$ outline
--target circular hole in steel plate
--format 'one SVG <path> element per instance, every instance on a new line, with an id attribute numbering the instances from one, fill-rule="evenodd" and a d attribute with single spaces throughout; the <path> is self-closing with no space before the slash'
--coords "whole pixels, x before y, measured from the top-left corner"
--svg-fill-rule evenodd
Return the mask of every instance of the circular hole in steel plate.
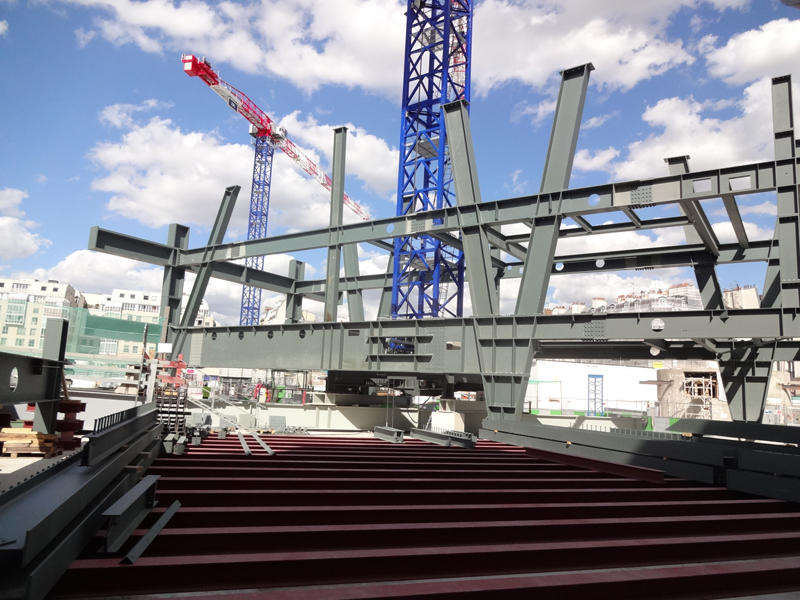
<path id="1" fill-rule="evenodd" d="M 15 366 L 11 371 L 9 383 L 10 391 L 14 392 L 17 388 L 19 380 L 19 375 L 18 370 Z"/>

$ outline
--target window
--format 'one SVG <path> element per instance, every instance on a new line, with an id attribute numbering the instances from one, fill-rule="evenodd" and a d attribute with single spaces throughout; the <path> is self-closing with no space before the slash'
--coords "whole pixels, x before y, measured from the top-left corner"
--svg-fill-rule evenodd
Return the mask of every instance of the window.
<path id="1" fill-rule="evenodd" d="M 33 308 L 33 314 L 39 314 L 39 308 Z"/>
<path id="2" fill-rule="evenodd" d="M 1 288 L 5 287 L 5 283 L 0 282 L 0 288 Z"/>
<path id="3" fill-rule="evenodd" d="M 127 320 L 132 321 L 133 319 L 132 315 L 128 315 Z"/>
<path id="4" fill-rule="evenodd" d="M 4 325 L 2 328 L 2 333 L 4 334 L 8 334 L 9 330 L 9 326 L 8 325 Z"/>
<path id="5" fill-rule="evenodd" d="M 37 317 L 33 317 L 31 320 L 31 325 L 38 325 L 38 319 Z"/>
<path id="6" fill-rule="evenodd" d="M 35 340 L 31 339 L 28 342 L 28 347 L 34 347 Z"/>
<path id="7" fill-rule="evenodd" d="M 28 290 L 30 286 L 29 284 L 14 283 L 13 285 L 12 283 L 12 289 L 17 290 Z"/>
<path id="8" fill-rule="evenodd" d="M 128 353 L 129 351 L 129 346 L 127 345 L 126 344 L 123 348 L 123 353 Z"/>
<path id="9" fill-rule="evenodd" d="M 7 338 L 0 338 L 0 346 L 5 346 L 7 342 Z"/>
<path id="10" fill-rule="evenodd" d="M 23 347 L 24 340 L 22 339 L 16 339 L 15 342 L 15 346 L 21 347 L 22 345 Z"/>
<path id="11" fill-rule="evenodd" d="M 143 298 L 145 300 L 149 300 L 149 296 L 148 295 L 144 295 Z"/>
<path id="12" fill-rule="evenodd" d="M 153 323 L 157 323 L 158 321 L 158 317 L 153 317 Z"/>
<path id="13" fill-rule="evenodd" d="M 47 288 L 46 286 L 42 286 L 41 289 L 41 291 L 45 291 L 46 293 Z"/>
<path id="14" fill-rule="evenodd" d="M 124 294 L 120 293 L 119 296 L 120 298 L 124 298 L 125 296 Z"/>
<path id="15" fill-rule="evenodd" d="M 58 292 L 59 290 L 59 288 L 55 287 L 54 289 L 53 287 L 53 292 Z"/>
<path id="16" fill-rule="evenodd" d="M 137 316 L 136 319 L 137 322 L 141 322 L 141 318 L 142 320 L 141 316 Z"/>
<path id="17" fill-rule="evenodd" d="M 23 324 L 25 319 L 26 306 L 27 304 L 26 300 L 10 299 L 8 302 L 8 308 L 5 319 L 5 323 L 10 324 Z"/>
<path id="18" fill-rule="evenodd" d="M 132 352 L 134 353 L 138 353 L 139 352 L 138 347 L 139 346 L 133 346 Z"/>
<path id="19" fill-rule="evenodd" d="M 37 329 L 35 328 L 31 328 L 29 332 L 29 336 L 36 336 L 37 332 Z"/>
<path id="20" fill-rule="evenodd" d="M 135 311 L 136 309 L 136 304 L 130 303 L 123 303 L 122 306 L 122 310 L 129 311 Z"/>

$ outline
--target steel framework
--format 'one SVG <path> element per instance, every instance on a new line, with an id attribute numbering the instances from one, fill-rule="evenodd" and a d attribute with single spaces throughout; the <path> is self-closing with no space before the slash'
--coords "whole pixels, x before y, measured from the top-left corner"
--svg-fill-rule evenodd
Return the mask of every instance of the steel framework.
<path id="1" fill-rule="evenodd" d="M 187 249 L 185 227 L 171 227 L 170 244 L 153 243 L 94 227 L 89 248 L 165 266 L 165 292 L 180 287 L 186 270 L 198 273 L 182 324 L 170 319 L 174 353 L 183 353 L 189 364 L 288 369 L 324 369 L 364 380 L 378 376 L 441 381 L 444 398 L 460 387 L 483 388 L 490 419 L 519 421 L 533 358 L 602 358 L 635 359 L 716 359 L 734 421 L 760 421 L 773 362 L 800 360 L 800 264 L 798 237 L 798 166 L 789 75 L 772 79 L 774 160 L 690 173 L 686 157 L 669 158 L 669 176 L 572 189 L 567 188 L 592 65 L 564 70 L 540 194 L 482 203 L 465 101 L 457 101 L 443 106 L 457 205 L 343 226 L 340 221 L 344 167 L 344 131 L 336 131 L 331 227 L 230 244 L 221 243 L 238 188 L 228 188 L 207 246 Z M 337 308 L 340 293 L 355 297 L 367 289 L 393 289 L 390 275 L 340 274 L 329 266 L 326 280 L 303 280 L 298 262 L 289 277 L 243 267 L 231 260 L 324 247 L 335 256 L 358 243 L 370 243 L 390 252 L 392 240 L 423 232 L 430 236 L 447 236 L 448 243 L 463 253 L 473 313 L 471 317 L 364 321 L 351 315 L 351 322 L 296 323 L 290 318 L 302 298 L 325 302 L 326 312 Z M 551 275 L 673 267 L 693 267 L 705 309 L 685 312 L 553 315 L 542 314 Z M 285 325 L 207 328 L 190 326 L 211 276 L 287 294 L 288 313 Z M 676 246 L 567 255 L 556 255 L 558 239 L 666 227 L 686 227 L 688 243 Z M 769 265 L 760 309 L 725 310 L 715 266 L 765 260 Z M 776 192 L 778 217 L 773 240 L 751 241 L 747 237 L 734 195 Z M 699 201 L 722 198 L 737 239 L 735 243 L 719 243 Z M 515 314 L 500 316 L 496 280 L 520 278 Z M 644 218 L 637 210 L 672 204 L 682 209 L 680 216 Z M 586 217 L 610 213 L 625 217 L 625 221 L 593 226 Z M 502 235 L 501 224 L 527 223 L 530 234 Z M 399 338 L 413 341 L 413 353 L 397 354 L 391 346 Z M 513 258 L 504 262 L 492 253 L 497 248 Z M 566 216 L 581 227 L 561 228 Z"/>
<path id="2" fill-rule="evenodd" d="M 419 214 L 456 205 L 443 105 L 456 100 L 469 101 L 471 64 L 472 0 L 408 0 L 400 143 L 401 153 L 398 178 L 397 215 Z M 431 235 L 422 229 L 394 239 L 391 318 L 415 318 L 463 315 L 464 283 L 464 252 L 447 237 Z"/>
<path id="3" fill-rule="evenodd" d="M 255 151 L 247 236 L 247 240 L 261 239 L 266 237 L 267 231 L 274 148 L 270 144 L 267 136 L 254 136 Z M 255 325 L 259 323 L 261 300 L 261 289 L 253 286 L 244 285 L 242 295 L 240 325 Z M 263 270 L 264 262 L 264 256 L 255 256 L 246 258 L 246 267 L 254 269 Z"/>

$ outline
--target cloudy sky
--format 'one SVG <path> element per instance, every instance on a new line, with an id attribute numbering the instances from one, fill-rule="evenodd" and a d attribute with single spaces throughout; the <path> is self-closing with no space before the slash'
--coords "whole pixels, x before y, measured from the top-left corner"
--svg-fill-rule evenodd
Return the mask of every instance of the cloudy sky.
<path id="1" fill-rule="evenodd" d="M 246 123 L 201 82 L 182 73 L 181 52 L 207 56 L 224 79 L 245 92 L 288 130 L 290 137 L 327 171 L 330 165 L 333 126 L 349 126 L 346 191 L 378 218 L 395 213 L 405 3 L 392 0 L 266 0 L 245 3 L 153 0 L 0 0 L 0 69 L 5 93 L 0 96 L 0 274 L 64 280 L 83 291 L 109 291 L 114 287 L 159 289 L 160 270 L 85 250 L 90 226 L 97 225 L 148 239 L 165 240 L 168 223 L 191 225 L 193 246 L 204 243 L 224 188 L 235 183 L 243 187 L 228 239 L 244 238 L 253 158 Z M 497 199 L 538 192 L 561 69 L 592 61 L 594 65 L 571 187 L 668 174 L 664 157 L 690 154 L 693 171 L 772 159 L 769 77 L 793 74 L 797 108 L 800 104 L 800 11 L 773 0 L 476 0 L 474 29 L 472 123 L 483 199 Z M 329 197 L 284 156 L 276 152 L 269 220 L 270 235 L 326 225 Z M 553 278 L 548 300 L 562 304 L 693 280 L 689 270 Z M 644 247 L 685 243 L 682 232 L 675 228 L 652 233 L 565 240 L 558 253 L 614 247 Z M 749 234 L 755 239 L 771 236 L 775 218 L 773 195 L 738 199 Z M 237 323 L 240 288 L 213 281 L 206 297 L 221 323 Z M 719 271 L 722 285 L 763 284 L 763 264 Z M 719 200 L 705 205 L 721 239 L 733 239 Z M 362 247 L 362 271 L 382 270 L 387 256 Z M 324 255 L 306 252 L 308 277 L 324 272 Z M 285 274 L 290 256 L 269 257 L 267 268 Z M 503 286 L 502 310 L 513 311 L 514 283 Z M 367 298 L 367 309 L 374 311 L 375 298 Z"/>

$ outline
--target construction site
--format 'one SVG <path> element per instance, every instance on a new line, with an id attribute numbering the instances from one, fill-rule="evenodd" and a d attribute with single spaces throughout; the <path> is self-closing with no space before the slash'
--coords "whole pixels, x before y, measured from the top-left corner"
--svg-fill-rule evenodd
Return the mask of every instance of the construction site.
<path id="1" fill-rule="evenodd" d="M 800 279 L 800 142 L 795 135 L 791 75 L 770 72 L 772 160 L 692 172 L 689 155 L 664 156 L 663 175 L 584 187 L 569 186 L 594 64 L 564 65 L 538 194 L 482 201 L 470 116 L 473 0 L 407 0 L 396 216 L 377 219 L 345 193 L 348 129 L 331 130 L 332 172 L 329 176 L 246 94 L 222 79 L 209 58 L 183 53 L 180 65 L 200 94 L 215 92 L 247 125 L 255 152 L 246 241 L 225 241 L 243 184 L 218 189 L 219 207 L 206 243 L 180 223 L 170 224 L 167 240 L 150 240 L 87 223 L 88 249 L 163 269 L 163 287 L 156 293 L 120 289 L 79 302 L 71 287 L 48 280 L 35 296 L 20 279 L 1 283 L 0 310 L 20 332 L 0 358 L 0 504 L 0 600 L 134 599 L 561 598 L 789 598 L 800 592 Z M 267 235 L 273 160 L 278 150 L 330 197 L 330 220 L 325 228 Z M 586 303 L 546 306 L 551 276 L 679 268 L 690 269 L 696 281 Z M 686 244 L 559 254 L 558 240 L 659 230 L 680 227 Z M 778 205 L 774 234 L 767 240 L 749 238 L 739 206 L 741 197 L 772 192 Z M 217 325 L 204 298 L 213 278 L 242 286 L 239 325 Z M 293 257 L 287 275 L 267 271 L 265 258 L 313 250 L 327 254 L 323 277 Z M 751 263 L 766 264 L 765 284 L 724 289 L 718 271 Z M 701 201 L 720 200 L 736 241 L 720 241 Z M 389 256 L 385 273 L 359 272 L 359 243 Z M 500 284 L 519 284 L 512 312 L 500 309 Z M 364 292 L 381 295 L 376 319 L 366 318 Z M 263 292 L 280 295 L 280 302 L 262 303 Z M 308 310 L 310 301 L 321 307 L 322 320 Z M 42 334 L 26 334 L 42 318 Z"/>

